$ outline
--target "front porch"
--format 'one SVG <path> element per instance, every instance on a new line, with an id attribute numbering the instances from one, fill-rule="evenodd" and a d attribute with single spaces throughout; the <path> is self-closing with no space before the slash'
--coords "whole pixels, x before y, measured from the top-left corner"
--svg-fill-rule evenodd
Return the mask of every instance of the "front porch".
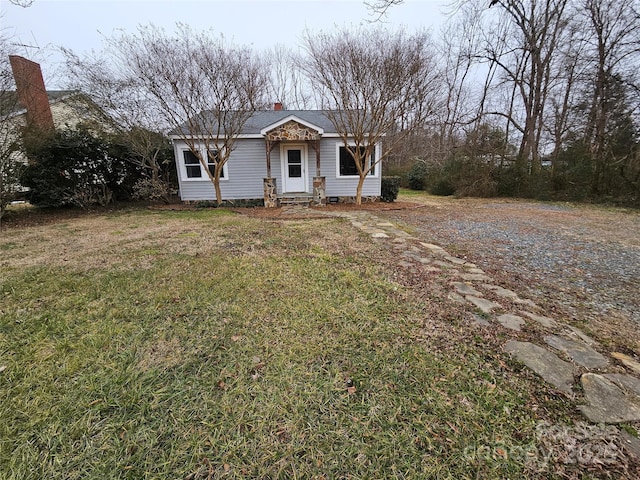
<path id="1" fill-rule="evenodd" d="M 278 193 L 276 178 L 267 178 L 263 179 L 264 187 L 264 206 L 267 208 L 275 208 L 286 205 L 296 205 L 323 206 L 327 204 L 326 189 L 326 181 L 325 177 L 313 177 L 313 192 Z"/>
<path id="2" fill-rule="evenodd" d="M 261 130 L 261 134 L 265 137 L 266 145 L 266 164 L 267 176 L 264 180 L 264 203 L 266 208 L 274 208 L 280 205 L 305 204 L 317 206 L 326 204 L 326 178 L 321 176 L 320 153 L 320 142 L 323 132 L 321 128 L 303 121 L 293 116 L 290 116 Z M 280 150 L 281 176 L 282 185 L 279 190 L 276 178 L 271 175 L 271 160 L 272 152 L 278 146 Z M 312 192 L 309 191 L 309 151 L 315 152 L 315 173 L 312 184 Z"/>

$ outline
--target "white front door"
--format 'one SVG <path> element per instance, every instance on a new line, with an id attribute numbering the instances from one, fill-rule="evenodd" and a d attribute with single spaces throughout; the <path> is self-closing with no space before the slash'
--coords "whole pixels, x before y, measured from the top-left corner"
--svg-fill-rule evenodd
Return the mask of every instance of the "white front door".
<path id="1" fill-rule="evenodd" d="M 307 168 L 306 145 L 287 145 L 283 147 L 283 161 L 284 179 L 283 192 L 287 193 L 306 192 L 307 190 L 306 172 Z"/>

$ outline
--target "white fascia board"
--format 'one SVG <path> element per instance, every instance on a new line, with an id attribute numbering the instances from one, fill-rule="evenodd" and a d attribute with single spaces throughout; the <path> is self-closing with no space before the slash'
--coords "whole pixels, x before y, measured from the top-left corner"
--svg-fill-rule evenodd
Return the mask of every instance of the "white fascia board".
<path id="1" fill-rule="evenodd" d="M 321 128 L 309 122 L 305 121 L 294 115 L 290 115 L 277 122 L 267 126 L 260 131 L 260 135 L 264 136 L 270 131 L 292 120 L 314 130 L 316 130 L 320 135 L 324 135 L 324 130 Z"/>
<path id="2" fill-rule="evenodd" d="M 208 136 L 202 135 L 195 136 L 175 135 L 169 135 L 168 138 L 173 141 L 184 141 L 186 137 L 187 139 L 199 141 L 207 139 L 210 141 L 213 141 L 213 138 Z M 240 134 L 235 137 L 238 139 L 262 139 L 265 137 L 260 134 Z M 221 135 L 220 140 L 225 139 Z"/>
<path id="3" fill-rule="evenodd" d="M 251 134 L 241 134 L 237 135 L 237 139 L 264 139 L 264 134 L 260 133 L 260 134 L 253 133 Z M 322 134 L 322 138 L 343 138 L 342 134 L 336 133 L 325 133 L 327 134 Z M 174 141 L 184 141 L 185 135 L 169 135 L 168 138 Z M 189 136 L 190 139 L 197 140 L 202 140 L 207 139 L 211 140 L 211 137 L 200 135 L 202 136 Z M 347 138 L 353 138 L 353 135 L 348 135 Z M 316 129 L 312 125 L 310 128 Z M 384 137 L 386 135 L 380 135 Z"/>
<path id="4" fill-rule="evenodd" d="M 323 134 L 323 138 L 340 138 L 344 137 L 340 134 L 338 133 L 328 133 L 324 135 Z M 348 137 L 353 137 L 350 135 L 348 135 Z"/>

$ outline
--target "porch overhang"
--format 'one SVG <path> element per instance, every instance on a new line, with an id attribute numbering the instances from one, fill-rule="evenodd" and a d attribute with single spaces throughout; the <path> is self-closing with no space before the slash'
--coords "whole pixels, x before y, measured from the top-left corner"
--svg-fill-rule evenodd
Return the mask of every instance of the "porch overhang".
<path id="1" fill-rule="evenodd" d="M 267 141 L 304 141 L 319 140 L 325 132 L 322 128 L 305 121 L 293 115 L 290 115 L 277 122 L 267 126 L 260 131 L 261 135 L 265 137 Z"/>

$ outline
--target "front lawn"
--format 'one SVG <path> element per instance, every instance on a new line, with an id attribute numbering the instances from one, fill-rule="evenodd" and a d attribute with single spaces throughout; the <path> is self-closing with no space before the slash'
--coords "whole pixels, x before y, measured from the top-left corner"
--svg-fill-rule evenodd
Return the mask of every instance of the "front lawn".
<path id="1" fill-rule="evenodd" d="M 534 439 L 541 405 L 532 405 L 530 394 L 541 386 L 530 374 L 519 380 L 500 356 L 464 340 L 473 336 L 459 334 L 458 314 L 437 298 L 418 297 L 395 279 L 387 266 L 388 249 L 338 219 L 272 221 L 215 210 L 170 212 L 139 209 L 78 218 L 0 231 L 0 477 L 5 479 L 106 478 L 523 478 L 541 466 Z"/>

